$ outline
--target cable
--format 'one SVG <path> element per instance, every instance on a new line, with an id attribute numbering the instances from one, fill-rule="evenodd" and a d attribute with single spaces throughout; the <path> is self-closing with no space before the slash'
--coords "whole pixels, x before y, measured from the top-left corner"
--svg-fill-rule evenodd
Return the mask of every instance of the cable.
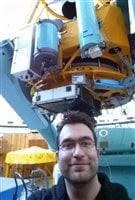
<path id="1" fill-rule="evenodd" d="M 106 166 L 108 169 L 109 175 L 109 179 L 112 180 L 112 174 L 110 165 L 107 159 L 105 158 L 101 155 L 101 159 L 105 161 L 107 165 Z"/>
<path id="2" fill-rule="evenodd" d="M 16 186 L 16 188 L 15 192 L 13 196 L 13 200 L 17 200 L 18 196 L 17 198 L 18 194 L 18 187 L 17 178 L 18 178 L 22 181 L 25 191 L 25 200 L 27 200 L 28 194 L 27 188 L 24 180 L 22 176 L 17 172 L 14 173 L 14 178 Z"/>

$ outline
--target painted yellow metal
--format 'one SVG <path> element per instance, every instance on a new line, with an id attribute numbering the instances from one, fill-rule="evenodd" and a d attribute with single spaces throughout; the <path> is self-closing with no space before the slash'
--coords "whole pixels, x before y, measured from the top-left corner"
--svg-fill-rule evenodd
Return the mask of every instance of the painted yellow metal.
<path id="1" fill-rule="evenodd" d="M 129 42 L 127 36 L 126 28 L 125 27 L 124 22 L 120 8 L 119 8 L 113 4 L 109 4 L 110 0 L 109 1 L 103 0 L 98 1 L 104 5 L 99 8 L 96 9 L 97 18 L 98 18 L 100 25 L 100 30 L 103 35 L 106 47 L 105 48 L 103 52 L 103 58 L 107 59 L 116 63 L 120 66 L 121 72 L 125 74 L 126 75 L 132 74 L 130 70 L 128 69 L 127 71 L 127 66 L 125 65 L 130 65 L 130 51 Z M 60 51 L 59 56 L 59 60 L 60 68 L 64 68 L 65 66 L 62 61 L 66 59 L 72 59 L 73 53 L 74 55 L 76 51 L 79 47 L 79 42 L 78 29 L 77 20 L 73 20 L 69 21 L 67 18 L 63 17 L 52 11 L 44 0 L 39 0 L 38 5 L 34 8 L 35 14 L 36 12 L 37 7 L 42 4 L 42 6 L 44 9 L 45 13 L 49 13 L 57 18 L 68 21 L 68 22 L 64 23 L 64 26 L 61 32 Z M 31 18 L 34 17 L 34 12 Z M 119 47 L 121 50 L 121 52 L 119 52 Z M 66 68 L 67 70 L 67 66 L 66 64 Z M 63 69 L 64 73 L 65 69 Z"/>
<path id="2" fill-rule="evenodd" d="M 58 14 L 51 9 L 50 8 L 46 2 L 45 0 L 39 0 L 43 6 L 48 12 L 49 13 L 53 16 L 62 20 L 68 21 L 69 20 L 65 17 Z"/>
<path id="3" fill-rule="evenodd" d="M 62 73 L 68 69 L 74 59 L 79 55 L 80 50 L 79 47 L 68 61 L 64 67 L 62 71 Z"/>
<path id="4" fill-rule="evenodd" d="M 88 78 L 92 80 L 95 79 L 95 80 L 102 79 L 107 79 L 117 80 L 121 80 L 127 76 L 119 72 L 113 71 L 115 70 L 104 68 L 106 67 L 90 66 L 76 66 L 78 67 L 71 68 L 69 67 L 63 74 L 62 72 L 55 74 L 48 75 L 44 80 L 37 85 L 38 89 L 39 87 L 41 88 L 42 86 L 42 89 L 49 89 L 53 87 L 55 83 L 56 87 L 59 87 L 63 85 L 63 84 L 65 78 L 65 83 L 64 85 L 72 83 L 71 82 L 71 76 L 74 74 L 87 74 Z M 41 87 L 39 86 L 42 85 Z"/>
<path id="5" fill-rule="evenodd" d="M 104 39 L 105 37 L 106 48 L 103 54 L 103 56 L 107 56 L 106 55 L 111 59 L 109 60 L 115 60 L 117 64 L 121 63 L 121 59 L 117 53 L 113 54 L 108 53 L 110 52 L 112 48 L 117 48 L 118 46 L 121 50 L 121 54 L 123 55 L 123 60 L 125 57 L 128 61 L 130 58 L 130 50 L 129 43 L 126 30 L 123 19 L 122 14 L 119 8 L 113 5 L 106 5 L 108 6 L 101 7 L 101 8 L 97 10 L 97 16 L 101 24 L 101 28 L 100 31 L 102 32 Z M 122 65 L 121 68 L 122 70 Z"/>
<path id="6" fill-rule="evenodd" d="M 126 74 L 127 72 L 127 71 L 124 70 L 124 66 L 122 65 L 127 65 L 127 62 L 130 63 L 130 49 L 126 31 L 123 20 L 121 12 L 119 8 L 113 5 L 109 5 L 102 7 L 99 9 L 97 9 L 97 16 L 101 25 L 101 29 L 100 29 L 103 35 L 106 46 L 105 50 L 103 51 L 103 55 L 102 57 L 107 59 L 116 63 L 120 66 L 122 72 Z M 69 22 L 64 25 L 62 36 L 61 43 L 63 54 L 63 59 L 71 57 L 79 46 L 77 20 L 76 20 Z M 118 52 L 120 48 L 121 52 Z M 130 73 L 129 69 L 128 73 Z"/>
<path id="7" fill-rule="evenodd" d="M 61 46 L 63 54 L 63 59 L 68 58 L 70 58 L 79 47 L 79 40 L 78 31 L 77 20 L 72 20 L 74 21 L 71 21 L 67 23 L 65 23 L 63 28 L 62 31 Z"/>
<path id="8" fill-rule="evenodd" d="M 100 30 L 103 36 L 105 44 L 105 47 L 100 58 L 94 63 L 90 58 L 85 61 L 81 59 L 80 50 L 79 36 L 78 29 L 78 24 L 77 19 L 72 20 L 68 20 L 52 12 L 44 0 L 39 0 L 40 4 L 44 7 L 45 11 L 60 19 L 65 20 L 62 30 L 60 32 L 61 37 L 59 45 L 58 65 L 57 69 L 48 74 L 43 75 L 40 80 L 33 80 L 33 85 L 31 89 L 31 96 L 38 90 L 45 90 L 67 85 L 72 83 L 72 75 L 77 74 L 85 74 L 87 81 L 87 88 L 90 92 L 94 94 L 93 97 L 98 100 L 110 98 L 111 96 L 115 96 L 115 94 L 126 95 L 126 91 L 121 90 L 117 89 L 107 90 L 103 92 L 100 92 L 100 88 L 96 88 L 92 83 L 96 80 L 106 79 L 109 80 L 121 81 L 125 78 L 133 74 L 131 67 L 131 58 L 130 47 L 125 26 L 124 21 L 120 8 L 113 4 L 111 0 L 99 0 L 99 3 L 103 5 L 99 6 L 96 6 L 96 13 L 100 28 Z"/>
<path id="9" fill-rule="evenodd" d="M 97 4 L 98 2 L 101 3 L 103 5 L 107 5 L 107 4 L 112 2 L 114 0 L 98 0 Z"/>

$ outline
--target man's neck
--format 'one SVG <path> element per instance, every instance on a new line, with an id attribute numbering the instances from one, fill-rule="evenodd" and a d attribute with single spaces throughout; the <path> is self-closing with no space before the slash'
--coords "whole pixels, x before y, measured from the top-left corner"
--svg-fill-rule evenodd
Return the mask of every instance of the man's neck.
<path id="1" fill-rule="evenodd" d="M 68 195 L 70 200 L 94 200 L 96 197 L 101 187 L 101 185 L 98 180 L 97 176 L 95 176 L 92 180 L 86 183 L 82 183 L 78 184 L 74 183 L 70 183 L 69 181 L 65 180 L 67 192 Z"/>

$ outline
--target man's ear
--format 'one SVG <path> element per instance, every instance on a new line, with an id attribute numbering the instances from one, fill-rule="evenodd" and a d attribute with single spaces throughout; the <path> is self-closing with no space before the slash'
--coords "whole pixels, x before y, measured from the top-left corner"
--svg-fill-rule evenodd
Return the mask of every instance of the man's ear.
<path id="1" fill-rule="evenodd" d="M 59 154 L 58 149 L 56 152 L 56 158 L 58 161 Z"/>
<path id="2" fill-rule="evenodd" d="M 99 158 L 100 154 L 100 149 L 99 148 L 95 149 L 97 150 L 97 155 Z"/>

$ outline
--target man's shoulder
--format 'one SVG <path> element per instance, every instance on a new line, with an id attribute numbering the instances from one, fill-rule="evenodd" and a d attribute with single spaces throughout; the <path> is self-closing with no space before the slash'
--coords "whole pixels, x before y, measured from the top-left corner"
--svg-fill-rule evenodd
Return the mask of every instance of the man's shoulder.
<path id="1" fill-rule="evenodd" d="M 101 184 L 102 188 L 102 192 L 104 196 L 108 197 L 108 198 L 112 196 L 113 198 L 123 200 L 131 200 L 128 196 L 128 194 L 127 190 L 123 185 L 119 183 L 115 183 L 110 181 L 106 174 L 102 173 L 99 173 L 98 175 L 99 181 Z"/>

